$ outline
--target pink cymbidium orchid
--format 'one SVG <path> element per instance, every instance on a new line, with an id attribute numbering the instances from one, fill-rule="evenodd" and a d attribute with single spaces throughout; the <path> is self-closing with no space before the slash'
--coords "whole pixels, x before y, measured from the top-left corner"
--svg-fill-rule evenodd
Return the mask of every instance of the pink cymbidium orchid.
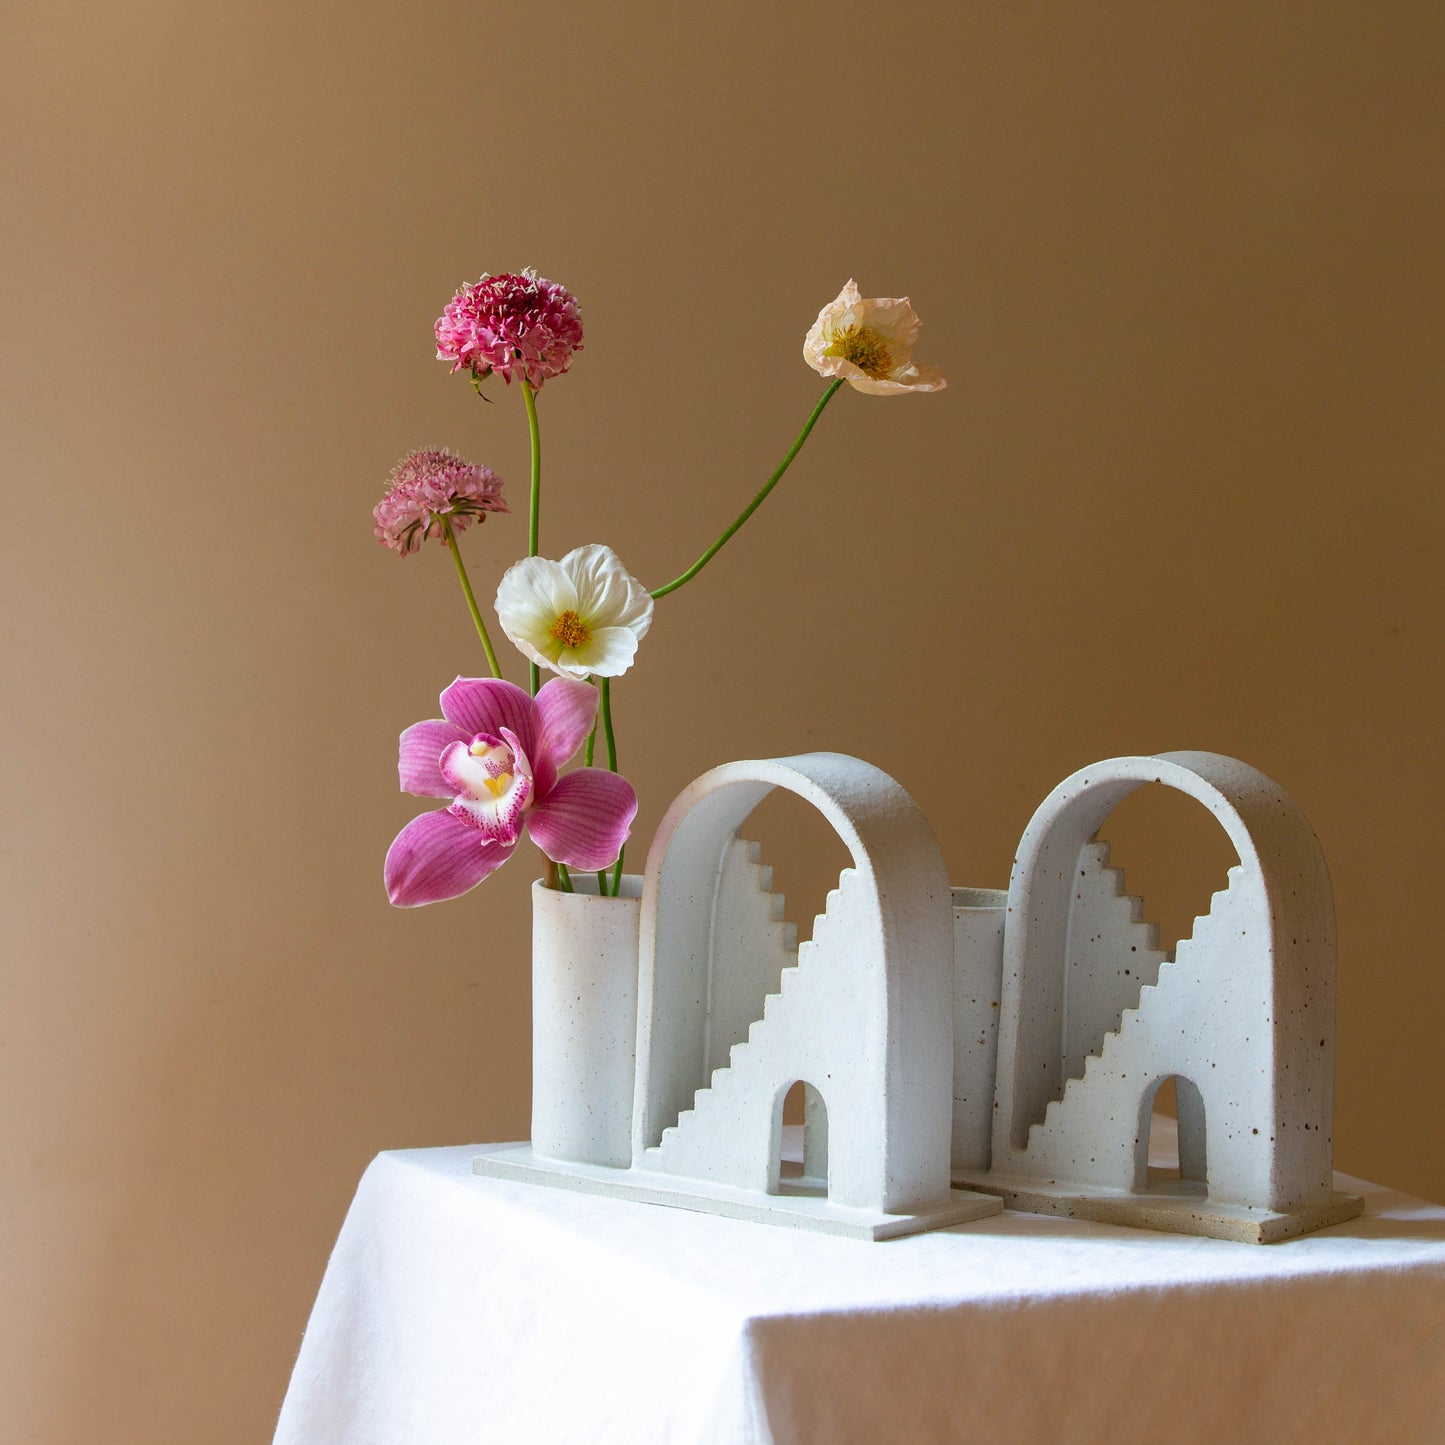
<path id="1" fill-rule="evenodd" d="M 385 881 L 391 903 L 405 908 L 445 900 L 468 892 L 510 857 L 525 830 L 546 857 L 586 871 L 603 869 L 618 857 L 638 808 L 634 787 L 618 774 L 585 766 L 559 778 L 559 770 L 577 751 L 594 726 L 599 703 L 596 688 L 569 678 L 552 679 L 533 697 L 505 680 L 458 677 L 440 696 L 443 719 L 414 723 L 400 737 L 399 774 L 401 789 L 416 796 L 449 798 L 449 807 L 414 818 L 395 838 L 385 860 Z"/>

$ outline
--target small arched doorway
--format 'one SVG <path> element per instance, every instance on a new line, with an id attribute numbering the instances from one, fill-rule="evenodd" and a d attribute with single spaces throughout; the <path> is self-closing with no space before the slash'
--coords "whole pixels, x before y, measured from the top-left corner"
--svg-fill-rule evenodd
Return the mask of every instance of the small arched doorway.
<path id="1" fill-rule="evenodd" d="M 774 1145 L 770 1171 L 771 1192 L 794 1196 L 828 1198 L 828 1124 L 826 1104 L 820 1091 L 806 1080 L 796 1080 L 790 1087 L 780 1090 L 775 1104 Z"/>
<path id="2" fill-rule="evenodd" d="M 1141 1192 L 1203 1198 L 1208 1196 L 1205 1110 L 1202 1094 L 1194 1083 L 1183 1075 L 1168 1075 L 1156 1080 L 1146 1091 L 1141 1101 L 1135 1189 Z"/>

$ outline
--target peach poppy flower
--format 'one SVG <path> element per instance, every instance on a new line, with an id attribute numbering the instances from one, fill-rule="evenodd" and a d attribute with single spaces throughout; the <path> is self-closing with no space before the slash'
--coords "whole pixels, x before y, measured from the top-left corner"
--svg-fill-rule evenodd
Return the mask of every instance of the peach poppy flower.
<path id="1" fill-rule="evenodd" d="M 937 391 L 946 387 L 946 379 L 937 368 L 915 366 L 911 357 L 921 323 L 908 298 L 864 298 L 851 278 L 835 301 L 824 307 L 804 340 L 803 355 L 808 365 L 825 377 L 846 379 L 853 388 L 870 394 L 887 395 Z"/>

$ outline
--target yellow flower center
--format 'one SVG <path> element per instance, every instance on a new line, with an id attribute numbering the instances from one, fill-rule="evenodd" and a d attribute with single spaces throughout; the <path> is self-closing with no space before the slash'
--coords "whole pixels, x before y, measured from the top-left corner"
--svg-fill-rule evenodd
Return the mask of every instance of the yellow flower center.
<path id="1" fill-rule="evenodd" d="M 854 325 L 834 334 L 831 345 L 822 353 L 826 356 L 841 358 L 855 365 L 870 377 L 885 378 L 892 369 L 892 360 L 887 344 L 881 335 L 870 328 Z"/>
<path id="2" fill-rule="evenodd" d="M 560 614 L 549 629 L 549 636 L 566 648 L 573 649 L 583 646 L 591 640 L 591 631 L 575 610 L 567 610 Z"/>

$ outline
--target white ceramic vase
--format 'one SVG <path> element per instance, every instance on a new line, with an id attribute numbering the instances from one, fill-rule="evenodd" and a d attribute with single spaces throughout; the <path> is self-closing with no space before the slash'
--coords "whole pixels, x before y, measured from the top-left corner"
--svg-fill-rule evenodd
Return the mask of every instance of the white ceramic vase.
<path id="1" fill-rule="evenodd" d="M 533 884 L 533 1041 L 532 1150 L 539 1156 L 559 1161 L 626 1167 L 632 1163 L 631 1137 L 635 1075 L 641 875 L 623 875 L 619 897 L 599 897 L 596 875 L 573 875 L 574 893 L 545 888 L 540 880 Z"/>
<path id="2" fill-rule="evenodd" d="M 952 1141 L 952 1170 L 987 1170 L 991 1157 L 992 1109 L 996 1069 L 1004 938 L 1008 896 L 1005 890 L 954 888 L 952 894 L 954 921 L 954 1095 Z"/>

